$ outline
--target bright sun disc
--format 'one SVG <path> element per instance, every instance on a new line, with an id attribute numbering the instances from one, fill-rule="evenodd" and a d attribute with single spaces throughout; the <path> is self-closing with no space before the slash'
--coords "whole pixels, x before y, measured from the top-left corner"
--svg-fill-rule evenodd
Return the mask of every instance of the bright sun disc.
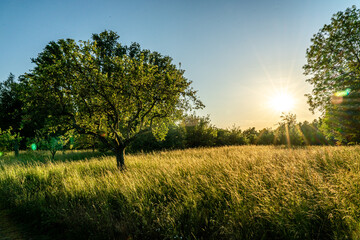
<path id="1" fill-rule="evenodd" d="M 294 101 L 293 97 L 285 93 L 281 93 L 272 97 L 270 100 L 270 104 L 271 108 L 279 112 L 288 112 L 294 109 Z"/>

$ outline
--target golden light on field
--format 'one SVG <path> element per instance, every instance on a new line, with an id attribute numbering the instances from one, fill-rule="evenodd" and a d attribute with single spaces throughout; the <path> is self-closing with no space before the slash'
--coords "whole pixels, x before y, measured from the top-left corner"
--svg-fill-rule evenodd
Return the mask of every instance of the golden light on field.
<path id="1" fill-rule="evenodd" d="M 270 97 L 269 102 L 269 107 L 274 110 L 278 112 L 289 112 L 293 110 L 294 110 L 295 102 L 295 100 L 293 96 L 286 92 L 279 92 Z"/>

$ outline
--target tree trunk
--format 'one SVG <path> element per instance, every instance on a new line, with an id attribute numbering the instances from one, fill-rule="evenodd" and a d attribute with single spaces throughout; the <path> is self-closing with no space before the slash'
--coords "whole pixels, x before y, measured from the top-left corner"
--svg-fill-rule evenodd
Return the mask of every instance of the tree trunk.
<path id="1" fill-rule="evenodd" d="M 125 147 L 118 147 L 120 148 L 116 149 L 115 154 L 116 154 L 117 168 L 120 170 L 125 170 L 125 164 L 124 159 L 125 151 Z"/>
<path id="2" fill-rule="evenodd" d="M 51 159 L 53 162 L 55 157 L 56 151 L 57 150 L 51 150 Z"/>
<path id="3" fill-rule="evenodd" d="M 14 148 L 15 157 L 18 157 L 19 155 L 19 143 L 18 139 L 15 139 Z"/>

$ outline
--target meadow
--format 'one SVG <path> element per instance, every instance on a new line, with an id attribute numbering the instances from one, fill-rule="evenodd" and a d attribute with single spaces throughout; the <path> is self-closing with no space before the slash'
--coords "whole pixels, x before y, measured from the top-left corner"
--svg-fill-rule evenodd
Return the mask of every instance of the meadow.
<path id="1" fill-rule="evenodd" d="M 54 161 L 49 161 L 47 157 L 40 154 L 22 153 L 17 161 L 13 156 L 3 156 L 0 160 L 0 207 L 7 210 L 14 219 L 28 225 L 35 231 L 44 233 L 52 239 L 360 239 L 360 147 L 306 147 L 289 149 L 284 147 L 266 146 L 235 146 L 231 147 L 204 148 L 129 155 L 126 156 L 127 170 L 120 172 L 116 167 L 114 156 L 102 156 L 98 153 L 82 152 L 59 154 Z"/>

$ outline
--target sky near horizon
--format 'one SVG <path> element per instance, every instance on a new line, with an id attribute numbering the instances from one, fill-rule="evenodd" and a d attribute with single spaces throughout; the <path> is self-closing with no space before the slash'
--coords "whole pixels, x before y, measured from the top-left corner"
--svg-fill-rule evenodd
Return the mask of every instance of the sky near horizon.
<path id="1" fill-rule="evenodd" d="M 305 82 L 306 78 L 303 74 L 302 66 L 306 63 L 305 53 L 311 43 L 310 39 L 324 24 L 328 24 L 333 14 L 359 3 L 354 0 L 260 0 L 246 1 L 238 0 L 208 1 L 135 0 L 131 1 L 89 0 L 63 0 L 59 1 L 41 0 L 0 0 L 0 81 L 6 80 L 10 72 L 18 76 L 35 67 L 31 62 L 44 48 L 48 42 L 64 38 L 71 38 L 77 40 L 89 40 L 92 33 L 99 33 L 106 29 L 116 31 L 120 36 L 119 42 L 127 45 L 133 42 L 138 42 L 142 48 L 160 52 L 173 58 L 176 64 L 181 62 L 181 68 L 185 70 L 185 76 L 193 82 L 192 87 L 198 91 L 198 95 L 206 106 L 204 110 L 199 111 L 198 115 L 210 115 L 211 123 L 218 127 L 227 128 L 234 125 L 242 128 L 255 127 L 259 129 L 270 127 L 274 128 L 276 123 L 280 120 L 280 113 L 269 106 L 269 102 L 278 95 L 284 92 L 294 97 L 294 108 L 290 111 L 296 115 L 299 121 L 311 121 L 319 116 L 308 111 L 305 94 L 311 92 L 311 86 Z"/>

